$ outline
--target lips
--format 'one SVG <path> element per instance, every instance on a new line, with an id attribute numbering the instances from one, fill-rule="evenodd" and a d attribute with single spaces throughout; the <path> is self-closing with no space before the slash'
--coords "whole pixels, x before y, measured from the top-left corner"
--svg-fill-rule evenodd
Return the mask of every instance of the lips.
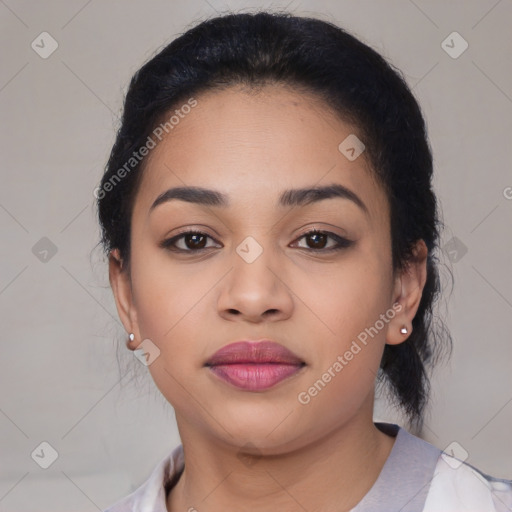
<path id="1" fill-rule="evenodd" d="M 226 346 L 215 353 L 205 364 L 216 376 L 238 388 L 251 391 L 260 391 L 268 389 L 298 372 L 305 366 L 305 362 L 285 347 L 269 340 L 254 341 L 239 341 Z"/>
<path id="2" fill-rule="evenodd" d="M 206 363 L 208 366 L 221 364 L 254 363 L 289 364 L 296 365 L 304 362 L 292 352 L 280 344 L 266 340 L 256 342 L 248 341 L 239 341 L 226 346 L 217 351 Z"/>

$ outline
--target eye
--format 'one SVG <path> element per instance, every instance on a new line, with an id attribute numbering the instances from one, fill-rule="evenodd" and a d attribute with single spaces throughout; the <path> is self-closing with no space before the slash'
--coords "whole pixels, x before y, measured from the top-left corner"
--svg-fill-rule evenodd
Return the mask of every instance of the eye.
<path id="1" fill-rule="evenodd" d="M 209 248 L 213 246 L 207 246 L 207 239 L 214 239 L 204 232 L 194 230 L 190 230 L 181 233 L 169 239 L 164 240 L 160 245 L 162 247 L 174 252 L 198 252 Z M 181 247 L 178 247 L 178 243 L 181 243 Z"/>
<path id="2" fill-rule="evenodd" d="M 298 240 L 306 239 L 312 241 L 313 247 L 300 247 L 311 251 L 328 252 L 344 249 L 350 247 L 354 242 L 327 231 L 322 231 L 314 229 L 301 236 Z M 334 246 L 328 247 L 327 244 L 329 239 L 334 240 Z"/>

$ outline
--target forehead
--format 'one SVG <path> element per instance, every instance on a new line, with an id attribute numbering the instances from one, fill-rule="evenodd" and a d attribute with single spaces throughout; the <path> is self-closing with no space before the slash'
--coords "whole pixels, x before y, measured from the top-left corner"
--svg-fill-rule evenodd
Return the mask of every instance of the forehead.
<path id="1" fill-rule="evenodd" d="M 197 106 L 181 110 L 179 105 L 168 117 L 176 113 L 173 126 L 151 152 L 147 158 L 135 208 L 148 211 L 156 198 L 165 190 L 172 187 L 197 186 L 219 190 L 230 198 L 230 204 L 268 201 L 269 206 L 277 206 L 281 191 L 286 189 L 319 186 L 338 183 L 351 190 L 360 197 L 367 206 L 371 217 L 380 218 L 387 207 L 387 201 L 381 188 L 374 180 L 364 153 L 352 161 L 339 148 L 343 141 L 361 137 L 356 127 L 344 122 L 319 97 L 280 85 L 270 85 L 256 92 L 235 86 L 219 91 L 212 91 L 196 96 Z"/>

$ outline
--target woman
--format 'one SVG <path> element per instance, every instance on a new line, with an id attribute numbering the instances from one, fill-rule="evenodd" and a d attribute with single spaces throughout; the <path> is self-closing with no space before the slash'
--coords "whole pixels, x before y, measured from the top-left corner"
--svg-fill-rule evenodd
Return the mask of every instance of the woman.
<path id="1" fill-rule="evenodd" d="M 421 422 L 429 391 L 427 368 L 450 344 L 450 335 L 432 332 L 431 314 L 440 287 L 437 260 L 440 221 L 432 182 L 432 157 L 420 108 L 400 75 L 377 53 L 340 28 L 319 20 L 263 12 L 223 16 L 205 21 L 172 42 L 134 74 L 126 97 L 122 123 L 97 195 L 103 245 L 109 257 L 109 275 L 119 315 L 129 335 L 128 348 L 138 352 L 163 395 L 174 408 L 182 444 L 165 457 L 142 487 L 107 510 L 111 512 L 132 511 L 371 511 L 504 511 L 512 508 L 511 481 L 494 479 L 394 425 L 373 422 L 375 383 L 383 380 L 412 422 Z"/>

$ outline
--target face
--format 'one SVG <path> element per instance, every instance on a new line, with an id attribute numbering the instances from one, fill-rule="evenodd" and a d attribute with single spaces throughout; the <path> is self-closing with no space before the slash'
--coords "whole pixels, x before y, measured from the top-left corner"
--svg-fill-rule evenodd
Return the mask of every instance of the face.
<path id="1" fill-rule="evenodd" d="M 148 338 L 160 353 L 148 367 L 156 384 L 174 408 L 182 437 L 197 435 L 238 447 L 250 442 L 271 453 L 295 449 L 347 426 L 372 422 L 374 383 L 385 343 L 399 343 L 407 337 L 399 333 L 401 324 L 410 327 L 421 293 L 417 294 L 419 279 L 393 275 L 388 202 L 383 190 L 372 178 L 364 153 L 353 160 L 339 149 L 340 142 L 360 132 L 331 113 L 319 99 L 275 84 L 254 95 L 236 87 L 197 96 L 197 103 L 149 154 L 133 211 L 130 271 L 122 271 L 113 257 L 110 270 L 118 311 L 128 332 L 136 334 L 132 349 Z M 219 349 L 239 340 L 272 340 L 292 352 L 303 363 L 284 378 L 264 389 L 240 387 L 222 378 L 206 364 Z M 176 187 L 199 187 L 214 191 L 225 199 L 201 202 L 197 195 L 178 198 L 161 195 Z M 293 190 L 329 187 L 325 192 L 301 194 Z"/>

